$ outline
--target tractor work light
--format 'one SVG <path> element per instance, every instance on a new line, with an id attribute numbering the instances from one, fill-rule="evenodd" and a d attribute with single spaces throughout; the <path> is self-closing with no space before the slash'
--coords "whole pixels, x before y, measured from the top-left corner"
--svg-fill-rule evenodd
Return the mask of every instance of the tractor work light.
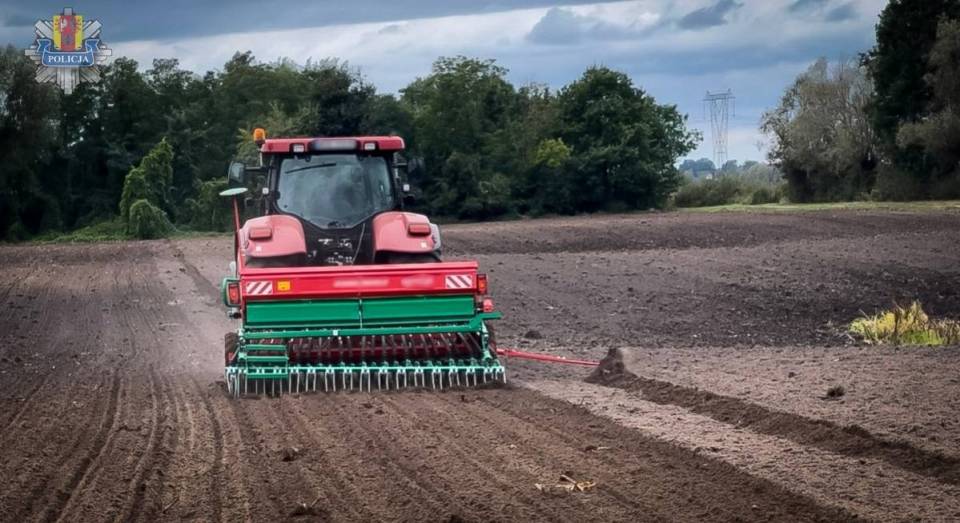
<path id="1" fill-rule="evenodd" d="M 367 142 L 363 144 L 363 150 L 366 151 L 373 151 L 377 149 L 377 143 L 375 142 Z"/>
<path id="2" fill-rule="evenodd" d="M 409 223 L 407 229 L 408 233 L 413 236 L 426 236 L 431 234 L 432 230 L 428 223 Z"/>
<path id="3" fill-rule="evenodd" d="M 306 149 L 305 145 L 301 143 L 291 144 L 291 152 L 296 153 L 304 153 Z"/>
<path id="4" fill-rule="evenodd" d="M 273 231 L 272 227 L 266 226 L 260 227 L 251 227 L 249 234 L 249 238 L 252 240 L 267 240 L 271 238 Z"/>

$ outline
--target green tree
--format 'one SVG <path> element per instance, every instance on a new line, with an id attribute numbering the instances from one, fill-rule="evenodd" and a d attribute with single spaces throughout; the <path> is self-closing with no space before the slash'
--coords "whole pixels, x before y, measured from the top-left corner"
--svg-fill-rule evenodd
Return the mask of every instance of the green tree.
<path id="1" fill-rule="evenodd" d="M 357 69 L 350 69 L 347 63 L 342 63 L 335 60 L 326 60 L 308 66 L 302 74 L 309 87 L 309 100 L 313 107 L 314 115 L 306 130 L 311 136 L 348 136 L 368 133 L 367 122 L 370 115 L 370 107 L 376 96 L 376 88 L 365 82 Z"/>
<path id="2" fill-rule="evenodd" d="M 528 197 L 530 210 L 536 213 L 570 214 L 577 211 L 577 186 L 571 160 L 571 149 L 560 139 L 544 139 L 535 149 L 533 164 L 529 170 L 528 177 L 533 188 L 532 192 Z"/>
<path id="3" fill-rule="evenodd" d="M 887 144 L 892 145 L 901 122 L 913 121 L 925 112 L 932 94 L 929 84 L 924 80 L 929 53 L 935 42 L 938 22 L 942 17 L 957 18 L 960 14 L 960 0 L 891 0 L 882 10 L 876 30 L 876 46 L 865 55 L 864 59 L 874 83 L 876 92 L 871 109 L 874 127 L 880 138 Z"/>
<path id="4" fill-rule="evenodd" d="M 761 120 L 761 130 L 771 137 L 773 143 L 769 154 L 771 162 L 784 172 L 789 185 L 790 199 L 794 201 L 853 199 L 869 193 L 873 186 L 876 151 L 876 139 L 866 111 L 872 95 L 872 87 L 863 68 L 849 62 L 838 62 L 832 69 L 825 59 L 820 59 L 812 65 L 787 88 L 777 107 L 764 113 Z"/>
<path id="5" fill-rule="evenodd" d="M 423 157 L 426 167 L 415 182 L 420 183 L 426 196 L 425 206 L 433 212 L 468 218 L 482 218 L 503 212 L 509 208 L 509 180 L 498 164 L 488 155 L 496 132 L 509 123 L 516 100 L 514 89 L 505 79 L 506 71 L 492 60 L 479 60 L 462 57 L 440 58 L 434 63 L 431 75 L 416 80 L 402 90 L 402 100 L 413 116 L 415 152 Z"/>
<path id="6" fill-rule="evenodd" d="M 172 167 L 173 153 L 172 148 L 166 139 L 162 139 L 148 154 L 143 157 L 139 165 L 131 169 L 125 179 L 119 205 L 121 219 L 127 226 L 128 232 L 132 232 L 132 217 L 131 210 L 134 203 L 140 200 L 144 200 L 162 211 L 168 206 L 167 193 L 172 180 Z"/>
<path id="7" fill-rule="evenodd" d="M 35 67 L 20 49 L 9 46 L 0 51 L 0 238 L 22 239 L 47 229 L 59 228 L 61 224 L 60 203 L 51 196 L 51 190 L 60 183 L 52 169 L 56 162 L 55 154 L 58 143 L 57 113 L 59 100 L 53 86 L 35 82 Z"/>
<path id="8" fill-rule="evenodd" d="M 924 77 L 932 95 L 927 108 L 927 115 L 917 121 L 903 124 L 898 132 L 898 145 L 903 148 L 914 146 L 919 147 L 935 162 L 934 182 L 930 188 L 932 196 L 941 198 L 960 197 L 960 20 L 942 20 L 939 26 L 937 39 L 930 53 L 928 65 L 929 73 Z"/>
<path id="9" fill-rule="evenodd" d="M 672 106 L 658 105 L 653 98 L 634 86 L 626 74 L 603 67 L 591 67 L 576 81 L 562 89 L 558 95 L 560 135 L 572 151 L 577 175 L 578 210 L 592 211 L 607 208 L 646 208 L 662 206 L 670 194 L 679 186 L 681 178 L 675 164 L 678 158 L 692 150 L 700 137 L 686 129 L 684 117 Z"/>
<path id="10" fill-rule="evenodd" d="M 173 228 L 165 212 L 145 199 L 140 199 L 131 204 L 129 212 L 128 233 L 139 239 L 154 239 L 166 237 L 172 232 Z"/>

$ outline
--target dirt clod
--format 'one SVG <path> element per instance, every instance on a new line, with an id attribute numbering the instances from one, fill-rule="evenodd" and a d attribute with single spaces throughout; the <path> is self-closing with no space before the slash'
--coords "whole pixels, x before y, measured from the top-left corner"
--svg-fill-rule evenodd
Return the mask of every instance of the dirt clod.
<path id="1" fill-rule="evenodd" d="M 285 462 L 290 462 L 296 460 L 300 456 L 301 452 L 300 448 L 294 447 L 286 447 L 281 450 L 281 460 Z"/>
<path id="2" fill-rule="evenodd" d="M 825 397 L 829 399 L 837 399 L 845 396 L 846 392 L 845 388 L 841 385 L 833 385 L 827 389 Z"/>

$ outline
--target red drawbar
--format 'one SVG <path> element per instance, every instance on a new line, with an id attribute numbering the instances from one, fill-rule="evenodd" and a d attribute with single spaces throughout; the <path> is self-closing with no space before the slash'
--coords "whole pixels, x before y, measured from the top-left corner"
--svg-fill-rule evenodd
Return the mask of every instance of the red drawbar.
<path id="1" fill-rule="evenodd" d="M 501 356 L 512 357 L 542 362 L 567 364 L 585 366 L 598 366 L 599 362 L 597 361 L 570 359 L 564 357 L 545 354 L 528 352 L 510 349 L 503 349 L 497 348 L 496 353 Z"/>
<path id="2" fill-rule="evenodd" d="M 474 261 L 414 264 L 310 267 L 276 268 L 257 268 L 243 267 L 240 272 L 241 288 L 246 300 L 278 300 L 347 297 L 376 297 L 427 294 L 475 294 L 478 264 Z"/>

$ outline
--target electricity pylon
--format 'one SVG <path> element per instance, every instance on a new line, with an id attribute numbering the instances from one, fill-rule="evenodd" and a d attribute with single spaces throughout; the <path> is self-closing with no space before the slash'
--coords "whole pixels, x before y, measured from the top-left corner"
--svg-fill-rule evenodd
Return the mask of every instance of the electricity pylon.
<path id="1" fill-rule="evenodd" d="M 713 93 L 708 91 L 703 101 L 709 107 L 710 115 L 714 160 L 717 170 L 721 169 L 727 160 L 728 152 L 728 125 L 730 113 L 735 113 L 735 97 L 729 89 L 725 92 Z"/>

